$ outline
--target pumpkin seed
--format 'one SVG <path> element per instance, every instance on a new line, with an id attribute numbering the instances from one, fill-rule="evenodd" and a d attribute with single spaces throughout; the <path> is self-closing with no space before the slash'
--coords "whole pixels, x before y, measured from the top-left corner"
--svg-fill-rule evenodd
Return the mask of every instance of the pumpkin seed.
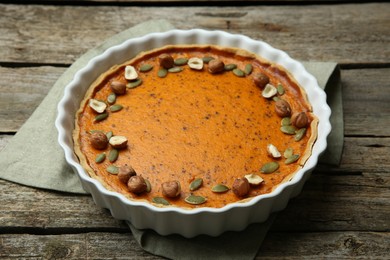
<path id="1" fill-rule="evenodd" d="M 169 69 L 168 68 L 168 72 L 175 73 L 183 71 L 183 68 L 179 67 L 173 67 Z"/>
<path id="2" fill-rule="evenodd" d="M 119 153 L 117 149 L 114 149 L 110 150 L 110 151 L 108 155 L 108 158 L 110 162 L 114 162 L 118 159 Z"/>
<path id="3" fill-rule="evenodd" d="M 186 196 L 185 201 L 190 204 L 197 205 L 205 203 L 207 200 L 206 198 L 202 196 L 191 195 L 187 197 Z"/>
<path id="4" fill-rule="evenodd" d="M 285 92 L 284 87 L 280 84 L 278 84 L 277 89 L 277 91 L 279 95 L 283 95 Z"/>
<path id="5" fill-rule="evenodd" d="M 142 83 L 142 79 L 139 78 L 133 81 L 128 82 L 126 85 L 126 87 L 130 89 L 135 88 L 141 85 Z"/>
<path id="6" fill-rule="evenodd" d="M 190 190 L 193 191 L 194 191 L 198 189 L 202 186 L 203 182 L 203 179 L 201 178 L 197 178 L 191 182 L 190 185 Z"/>
<path id="7" fill-rule="evenodd" d="M 285 160 L 285 164 L 290 164 L 296 162 L 299 158 L 300 156 L 297 154 L 295 154 L 289 157 Z"/>
<path id="8" fill-rule="evenodd" d="M 277 97 L 279 96 L 274 96 L 272 99 L 274 100 L 272 101 L 276 101 L 275 102 L 281 99 L 282 98 Z"/>
<path id="9" fill-rule="evenodd" d="M 226 71 L 230 71 L 233 70 L 237 68 L 237 65 L 235 64 L 227 64 L 224 66 L 224 70 Z"/>
<path id="10" fill-rule="evenodd" d="M 105 153 L 102 153 L 98 154 L 95 160 L 96 163 L 100 163 L 104 161 L 106 157 Z"/>
<path id="11" fill-rule="evenodd" d="M 218 185 L 215 185 L 212 189 L 213 192 L 218 193 L 223 193 L 228 191 L 229 189 L 226 185 L 220 184 L 216 184 Z"/>
<path id="12" fill-rule="evenodd" d="M 294 135 L 296 131 L 296 128 L 294 126 L 290 125 L 283 125 L 280 129 L 283 133 L 291 135 Z"/>
<path id="13" fill-rule="evenodd" d="M 296 140 L 294 141 L 299 141 L 304 137 L 306 132 L 306 128 L 302 128 L 298 130 L 297 129 L 294 139 Z"/>
<path id="14" fill-rule="evenodd" d="M 106 135 L 108 140 L 113 136 L 113 132 L 111 131 L 107 132 Z"/>
<path id="15" fill-rule="evenodd" d="M 152 65 L 148 64 L 144 64 L 140 66 L 139 70 L 142 72 L 146 72 L 150 71 L 153 67 Z"/>
<path id="16" fill-rule="evenodd" d="M 119 104 L 114 104 L 116 105 L 112 105 L 110 108 L 110 111 L 113 112 L 117 112 L 123 109 L 123 106 Z"/>
<path id="17" fill-rule="evenodd" d="M 292 156 L 293 154 L 293 148 L 290 147 L 286 149 L 283 155 L 286 159 Z"/>
<path id="18" fill-rule="evenodd" d="M 107 172 L 108 172 L 112 174 L 117 174 L 119 173 L 119 169 L 118 167 L 113 165 L 110 165 L 106 168 Z"/>
<path id="19" fill-rule="evenodd" d="M 157 75 L 159 76 L 157 77 L 163 78 L 167 76 L 168 72 L 168 70 L 164 68 L 160 68 L 158 71 Z"/>
<path id="20" fill-rule="evenodd" d="M 108 117 L 108 113 L 101 113 L 103 114 L 96 115 L 94 119 L 95 122 L 98 122 L 103 120 L 107 118 Z"/>
<path id="21" fill-rule="evenodd" d="M 207 64 L 212 60 L 214 59 L 214 58 L 210 56 L 206 56 L 202 58 L 203 62 Z"/>
<path id="22" fill-rule="evenodd" d="M 155 197 L 152 199 L 152 203 L 153 202 L 157 204 L 167 205 L 165 206 L 170 205 L 169 201 L 168 201 L 165 199 L 161 197 Z"/>
<path id="23" fill-rule="evenodd" d="M 148 179 L 144 179 L 146 184 L 146 191 L 147 193 L 151 192 L 151 184 L 149 180 Z"/>
<path id="24" fill-rule="evenodd" d="M 116 101 L 116 95 L 115 93 L 111 93 L 107 98 L 107 102 L 111 105 L 115 103 Z"/>
<path id="25" fill-rule="evenodd" d="M 266 173 L 267 174 L 275 172 L 279 167 L 279 164 L 276 162 L 269 162 L 265 164 L 261 167 L 260 171 L 263 173 Z"/>
<path id="26" fill-rule="evenodd" d="M 104 132 L 100 130 L 90 130 L 89 133 L 92 134 L 98 132 Z"/>
<path id="27" fill-rule="evenodd" d="M 250 64 L 246 64 L 244 70 L 244 71 L 246 75 L 250 75 L 253 69 L 252 65 Z"/>
<path id="28" fill-rule="evenodd" d="M 291 118 L 289 117 L 286 117 L 282 118 L 281 122 L 281 126 L 286 126 L 291 125 Z"/>
<path id="29" fill-rule="evenodd" d="M 189 59 L 185 58 L 181 57 L 183 58 L 178 58 L 174 60 L 174 64 L 177 66 L 182 66 L 187 64 L 188 60 Z"/>
<path id="30" fill-rule="evenodd" d="M 237 69 L 233 69 L 233 74 L 234 74 L 238 77 L 244 77 L 245 75 L 244 71 L 241 70 L 241 69 L 235 68 Z"/>

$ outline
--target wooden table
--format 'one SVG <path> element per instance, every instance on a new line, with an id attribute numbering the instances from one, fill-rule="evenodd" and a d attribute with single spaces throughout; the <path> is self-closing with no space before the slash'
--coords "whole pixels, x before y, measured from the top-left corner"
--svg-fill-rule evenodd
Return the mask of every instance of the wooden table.
<path id="1" fill-rule="evenodd" d="M 300 196 L 292 200 L 284 211 L 279 214 L 258 253 L 258 258 L 294 259 L 309 258 L 357 258 L 390 259 L 390 61 L 390 3 L 355 3 L 351 1 L 341 4 L 332 1 L 312 2 L 296 1 L 300 6 L 290 1 L 251 1 L 241 2 L 239 7 L 232 1 L 209 1 L 141 0 L 134 2 L 130 0 L 104 1 L 42 1 L 35 0 L 22 4 L 9 4 L 9 0 L 0 3 L 0 150 L 4 147 L 36 108 L 60 75 L 82 54 L 118 32 L 150 19 L 166 19 L 178 28 L 185 29 L 196 28 L 219 29 L 234 33 L 241 33 L 256 39 L 262 39 L 276 47 L 287 51 L 292 57 L 300 60 L 337 61 L 341 66 L 345 128 L 344 150 L 340 167 L 318 166 Z M 158 259 L 138 247 L 131 233 L 124 223 L 113 219 L 107 210 L 96 207 L 90 196 L 78 196 L 36 189 L 0 180 L 0 258 L 93 258 Z"/>

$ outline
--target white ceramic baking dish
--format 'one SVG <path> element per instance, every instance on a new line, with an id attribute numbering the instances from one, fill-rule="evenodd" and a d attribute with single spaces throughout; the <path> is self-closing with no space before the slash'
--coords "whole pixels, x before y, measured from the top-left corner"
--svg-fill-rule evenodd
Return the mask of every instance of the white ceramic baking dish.
<path id="1" fill-rule="evenodd" d="M 242 35 L 231 34 L 221 31 L 209 31 L 197 29 L 191 30 L 174 30 L 162 33 L 153 33 L 142 37 L 130 39 L 117 46 L 109 48 L 102 54 L 90 60 L 86 66 L 75 74 L 73 79 L 65 88 L 64 95 L 58 106 L 58 116 L 55 123 L 59 133 L 59 143 L 64 150 L 67 161 L 78 175 L 85 190 L 90 193 L 98 206 L 109 209 L 114 218 L 130 221 L 137 229 L 152 229 L 161 235 L 178 234 L 188 238 L 201 234 L 216 236 L 226 231 L 237 231 L 245 229 L 249 224 L 266 221 L 270 213 L 284 209 L 291 198 L 299 194 L 305 182 L 316 165 L 320 154 L 326 149 L 327 144 L 326 139 L 331 129 L 329 119 L 331 111 L 326 102 L 326 95 L 313 76 L 309 74 L 301 64 L 288 56 L 285 52 L 275 49 L 265 42 L 254 40 Z M 221 208 L 199 208 L 191 210 L 174 207 L 156 207 L 145 202 L 128 200 L 121 194 L 107 190 L 103 185 L 96 180 L 91 178 L 81 166 L 73 150 L 72 132 L 74 128 L 74 116 L 87 89 L 96 78 L 115 64 L 120 64 L 132 58 L 140 52 L 163 46 L 170 44 L 211 44 L 241 48 L 257 54 L 286 68 L 304 88 L 313 107 L 313 111 L 319 119 L 318 137 L 313 147 L 312 154 L 304 166 L 291 180 L 280 185 L 271 193 L 256 197 L 244 203 L 233 203 Z"/>

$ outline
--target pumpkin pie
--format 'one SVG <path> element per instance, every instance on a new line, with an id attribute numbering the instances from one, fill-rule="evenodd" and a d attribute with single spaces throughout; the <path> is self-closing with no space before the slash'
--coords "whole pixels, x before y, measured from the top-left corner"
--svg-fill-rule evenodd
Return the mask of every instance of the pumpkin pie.
<path id="1" fill-rule="evenodd" d="M 107 189 L 121 193 L 131 200 L 145 201 L 159 207 L 179 207 L 187 209 L 202 207 L 221 208 L 231 203 L 247 201 L 256 196 L 270 192 L 283 182 L 289 181 L 308 159 L 317 136 L 318 121 L 307 98 L 304 90 L 285 69 L 245 50 L 211 45 L 171 45 L 141 53 L 127 62 L 113 67 L 99 77 L 89 88 L 76 115 L 75 128 L 73 133 L 75 153 L 88 174 L 102 183 Z"/>

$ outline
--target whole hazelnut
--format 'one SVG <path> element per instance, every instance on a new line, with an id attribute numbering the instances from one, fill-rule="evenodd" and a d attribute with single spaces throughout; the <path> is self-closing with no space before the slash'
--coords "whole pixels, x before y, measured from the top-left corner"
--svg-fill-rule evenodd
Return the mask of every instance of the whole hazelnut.
<path id="1" fill-rule="evenodd" d="M 221 60 L 217 59 L 212 59 L 214 60 L 209 61 L 208 67 L 208 71 L 213 74 L 219 73 L 223 71 L 224 71 L 224 67 L 225 65 Z"/>
<path id="2" fill-rule="evenodd" d="M 119 167 L 118 177 L 121 182 L 127 184 L 129 180 L 131 177 L 136 175 L 136 173 L 134 169 L 130 166 L 126 165 Z"/>
<path id="3" fill-rule="evenodd" d="M 307 126 L 309 122 L 309 120 L 305 112 L 295 112 L 291 117 L 291 121 L 292 125 L 293 125 L 298 128 L 303 128 Z"/>
<path id="4" fill-rule="evenodd" d="M 107 136 L 103 132 L 97 131 L 95 132 L 93 132 L 90 137 L 90 143 L 95 149 L 102 150 L 106 148 L 108 144 L 108 140 Z"/>
<path id="5" fill-rule="evenodd" d="M 179 182 L 177 181 L 168 181 L 170 182 L 166 182 L 162 183 L 162 191 L 164 196 L 171 198 L 177 197 L 181 192 L 181 187 Z"/>
<path id="6" fill-rule="evenodd" d="M 291 114 L 291 108 L 288 102 L 282 99 L 280 99 L 275 102 L 275 111 L 278 116 L 283 117 L 289 117 Z"/>
<path id="7" fill-rule="evenodd" d="M 160 66 L 166 69 L 169 69 L 173 67 L 174 65 L 174 61 L 173 57 L 167 54 L 162 54 L 158 56 L 159 60 Z"/>
<path id="8" fill-rule="evenodd" d="M 111 90 L 116 94 L 121 95 L 125 94 L 126 92 L 126 84 L 120 81 L 112 81 L 110 85 Z"/>
<path id="9" fill-rule="evenodd" d="M 232 188 L 234 194 L 239 197 L 244 197 L 248 194 L 250 189 L 250 185 L 247 179 L 248 178 L 239 178 L 234 181 Z"/>
<path id="10" fill-rule="evenodd" d="M 253 80 L 256 86 L 260 88 L 260 89 L 264 89 L 266 85 L 270 82 L 270 80 L 268 76 L 262 73 L 258 73 L 253 76 Z"/>
<path id="11" fill-rule="evenodd" d="M 139 194 L 145 192 L 147 188 L 147 185 L 145 179 L 141 176 L 136 175 L 131 177 L 130 177 L 127 184 L 129 191 L 135 193 L 135 194 Z"/>

